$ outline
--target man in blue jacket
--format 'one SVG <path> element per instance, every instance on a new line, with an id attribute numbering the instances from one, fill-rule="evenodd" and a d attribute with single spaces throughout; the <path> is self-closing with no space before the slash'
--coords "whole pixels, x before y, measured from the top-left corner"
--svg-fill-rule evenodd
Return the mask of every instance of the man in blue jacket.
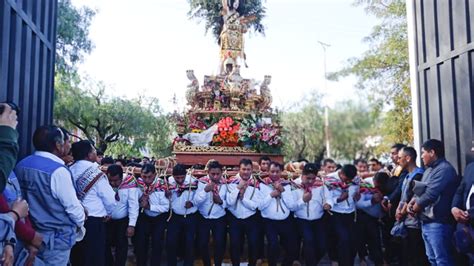
<path id="1" fill-rule="evenodd" d="M 426 169 L 422 178 L 423 189 L 411 200 L 408 209 L 411 215 L 418 213 L 422 224 L 422 234 L 425 244 L 427 256 L 431 265 L 454 265 L 453 255 L 454 251 L 452 243 L 452 239 L 454 227 L 454 220 L 451 214 L 451 205 L 453 197 L 460 182 L 460 179 L 452 165 L 444 158 L 444 144 L 439 140 L 431 139 L 422 144 L 422 159 Z"/>

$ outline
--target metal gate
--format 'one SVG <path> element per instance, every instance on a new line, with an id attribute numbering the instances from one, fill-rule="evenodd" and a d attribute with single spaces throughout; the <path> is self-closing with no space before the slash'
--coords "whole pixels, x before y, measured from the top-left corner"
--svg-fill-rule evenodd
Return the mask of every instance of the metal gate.
<path id="1" fill-rule="evenodd" d="M 447 159 L 462 173 L 467 162 L 472 161 L 474 142 L 473 128 L 474 110 L 473 102 L 474 98 L 473 87 L 474 78 L 473 73 L 474 39 L 474 0 L 407 0 L 408 19 L 409 25 L 412 92 L 414 111 L 415 143 L 419 144 L 430 138 L 436 138 L 444 141 Z"/>
<path id="2" fill-rule="evenodd" d="M 52 122 L 53 109 L 55 48 L 56 34 L 57 0 L 0 0 L 0 27 L 1 31 L 0 48 L 0 101 L 14 101 L 21 109 L 18 128 L 20 135 L 20 158 L 30 153 L 33 149 L 31 144 L 32 134 L 38 126 Z"/>

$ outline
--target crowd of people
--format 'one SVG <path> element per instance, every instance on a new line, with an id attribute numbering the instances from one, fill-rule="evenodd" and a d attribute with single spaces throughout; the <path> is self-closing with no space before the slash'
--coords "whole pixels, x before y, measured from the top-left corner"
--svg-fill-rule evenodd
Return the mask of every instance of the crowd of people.
<path id="1" fill-rule="evenodd" d="M 198 258 L 205 265 L 221 265 L 227 249 L 233 265 L 240 265 L 241 260 L 256 265 L 266 262 L 270 265 L 292 265 L 296 264 L 316 265 L 327 255 L 334 265 L 353 265 L 357 257 L 361 264 L 389 265 L 456 265 L 468 263 L 466 259 L 472 252 L 471 224 L 474 220 L 474 164 L 467 165 L 463 181 L 454 168 L 445 158 L 443 142 L 433 139 L 427 140 L 421 147 L 424 169 L 417 164 L 418 153 L 413 147 L 397 144 L 391 148 L 392 165 L 383 165 L 378 159 L 357 160 L 352 164 L 340 165 L 328 158 L 319 163 L 305 162 L 301 174 L 289 179 L 283 166 L 267 157 L 260 158 L 257 173 L 251 159 L 241 159 L 236 176 L 226 177 L 223 165 L 212 159 L 206 166 L 207 174 L 197 179 L 183 164 L 174 165 L 171 177 L 158 176 L 153 157 L 130 160 L 123 158 L 113 159 L 97 152 L 92 143 L 84 139 L 71 144 L 67 130 L 53 125 L 36 128 L 32 140 L 36 152 L 16 163 L 18 148 L 16 127 L 17 119 L 15 111 L 6 106 L 0 118 L 0 251 L 2 265 L 126 265 L 130 240 L 137 265 L 159 265 L 164 260 L 171 266 L 182 260 L 185 265 L 193 265 Z M 124 173 L 123 167 L 128 165 L 140 167 L 140 174 Z M 166 260 L 161 257 L 166 253 Z"/>

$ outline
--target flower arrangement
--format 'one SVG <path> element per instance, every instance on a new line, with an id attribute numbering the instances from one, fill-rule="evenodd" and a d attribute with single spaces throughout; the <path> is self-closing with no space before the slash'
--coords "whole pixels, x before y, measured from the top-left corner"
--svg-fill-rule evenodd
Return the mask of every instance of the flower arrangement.
<path id="1" fill-rule="evenodd" d="M 218 128 L 217 132 L 213 138 L 213 146 L 220 146 L 233 147 L 238 146 L 239 140 L 239 136 L 240 124 L 236 121 L 229 117 L 225 117 L 220 120 L 217 124 Z"/>
<path id="2" fill-rule="evenodd" d="M 280 127 L 271 123 L 265 123 L 263 119 L 254 115 L 251 115 L 242 121 L 241 125 L 242 125 L 239 133 L 241 141 L 245 147 L 250 147 L 260 152 L 275 153 L 279 153 L 281 150 L 281 136 Z"/>

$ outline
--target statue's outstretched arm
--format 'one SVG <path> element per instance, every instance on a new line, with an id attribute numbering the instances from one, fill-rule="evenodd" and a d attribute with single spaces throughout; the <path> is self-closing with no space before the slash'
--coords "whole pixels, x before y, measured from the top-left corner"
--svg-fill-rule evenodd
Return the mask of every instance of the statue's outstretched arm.
<path id="1" fill-rule="evenodd" d="M 228 0 L 222 0 L 222 3 L 223 13 L 226 14 L 229 12 Z"/>

